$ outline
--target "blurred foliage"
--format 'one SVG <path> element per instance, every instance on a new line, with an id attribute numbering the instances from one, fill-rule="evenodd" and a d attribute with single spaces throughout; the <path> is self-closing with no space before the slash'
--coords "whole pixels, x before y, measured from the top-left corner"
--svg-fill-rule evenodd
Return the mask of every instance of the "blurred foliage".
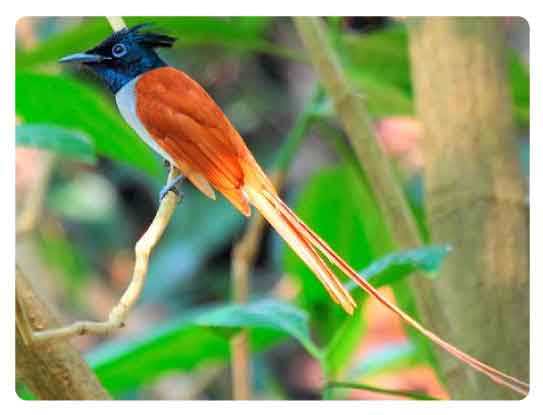
<path id="1" fill-rule="evenodd" d="M 94 147 L 87 136 L 77 131 L 70 130 L 48 124 L 23 124 L 16 127 L 16 145 L 24 147 L 33 147 L 54 152 L 64 157 L 71 158 L 88 163 L 93 164 L 96 162 Z"/>
<path id="2" fill-rule="evenodd" d="M 344 357 L 352 352 L 352 347 L 347 354 L 348 345 L 360 341 L 360 331 L 349 332 L 353 320 L 361 319 L 362 314 L 358 312 L 354 319 L 346 319 L 344 326 L 337 330 L 335 338 L 323 352 L 311 339 L 307 312 L 292 305 L 269 299 L 264 299 L 244 305 L 229 304 L 186 310 L 184 316 L 151 329 L 143 336 L 133 340 L 108 342 L 90 354 L 87 359 L 111 394 L 118 394 L 146 383 L 173 370 L 190 371 L 212 364 L 225 363 L 229 357 L 228 340 L 242 328 L 250 329 L 251 349 L 257 353 L 275 344 L 286 336 L 296 339 L 309 354 L 329 369 L 336 371 L 344 364 Z M 373 263 L 360 273 L 378 287 L 406 277 L 417 269 L 432 272 L 437 270 L 448 248 L 436 246 L 391 254 Z"/>
<path id="3" fill-rule="evenodd" d="M 243 228 L 244 220 L 222 197 L 214 203 L 189 186 L 184 188 L 185 197 L 151 260 L 148 280 L 142 298 L 145 307 L 165 313 L 150 328 L 90 347 L 86 357 L 105 386 L 116 398 L 139 397 L 143 386 L 148 387 L 163 376 L 225 365 L 229 358 L 229 339 L 241 328 L 249 329 L 258 388 L 274 390 L 274 395 L 289 396 L 290 391 L 280 391 L 283 381 L 271 368 L 274 360 L 262 352 L 282 344 L 295 350 L 280 357 L 289 362 L 303 352 L 318 362 L 326 381 L 339 380 L 358 382 L 359 377 L 427 362 L 436 367 L 427 340 L 412 336 L 406 342 L 385 344 L 359 362 L 356 357 L 369 323 L 365 314 L 366 293 L 346 281 L 359 306 L 351 318 L 332 302 L 321 284 L 291 250 L 266 238 L 254 271 L 254 300 L 245 305 L 229 304 L 230 248 Z M 264 17 L 126 17 L 129 26 L 146 22 L 179 38 L 173 50 L 164 51 L 169 61 L 189 66 L 188 72 L 207 80 L 206 86 L 246 138 L 262 166 L 275 158 L 277 167 L 288 169 L 294 160 L 304 167 L 304 173 L 296 175 L 292 189 L 287 182 L 287 193 L 296 212 L 362 275 L 378 287 L 391 286 L 399 303 L 410 315 L 418 316 L 406 279 L 415 272 L 433 279 L 451 247 L 433 245 L 397 252 L 373 194 L 347 143 L 338 131 L 331 103 L 316 84 L 311 98 L 300 108 L 300 96 L 304 94 L 304 56 L 288 19 Z M 87 314 L 82 298 L 87 292 L 91 279 L 100 274 L 108 290 L 118 291 L 131 271 L 131 248 L 154 215 L 165 174 L 159 160 L 119 117 L 111 98 L 85 75 L 62 68 L 56 63 L 61 56 L 89 49 L 112 32 L 105 18 L 63 19 L 59 27 L 50 19 L 39 19 L 37 26 L 49 24 L 46 36 L 33 48 L 16 50 L 16 81 L 17 145 L 52 151 L 60 156 L 46 197 L 46 219 L 35 234 L 39 255 L 52 271 L 75 314 Z M 414 114 L 405 26 L 399 22 L 362 31 L 346 30 L 346 18 L 329 19 L 331 35 L 354 88 L 364 97 L 373 118 Z M 516 120 L 521 128 L 529 125 L 529 93 L 528 70 L 513 50 L 509 52 L 508 61 Z M 424 242 L 429 243 L 425 223 L 423 186 L 420 175 L 407 175 L 398 168 L 398 176 L 418 222 Z M 295 282 L 300 289 L 293 305 L 269 298 L 270 289 L 278 280 L 278 272 L 288 274 L 281 282 Z M 302 145 L 318 125 L 318 136 L 334 150 L 326 153 L 327 167 L 311 159 L 313 145 Z M 527 164 L 528 147 L 524 144 L 521 158 Z M 294 123 L 292 112 L 300 114 Z M 95 315 L 108 312 L 94 309 Z"/>
<path id="4" fill-rule="evenodd" d="M 241 328 L 250 329 L 251 344 L 252 350 L 257 351 L 274 343 L 288 335 L 299 341 L 312 356 L 318 357 L 320 352 L 310 339 L 306 313 L 292 306 L 272 300 L 262 300 L 245 305 L 229 304 L 192 310 L 183 317 L 149 330 L 145 335 L 133 341 L 125 342 L 111 342 L 94 351 L 87 359 L 106 388 L 112 393 L 118 393 L 138 386 L 172 370 L 191 371 L 208 364 L 225 363 L 229 357 L 229 339 Z"/>
<path id="5" fill-rule="evenodd" d="M 92 140 L 98 154 L 110 157 L 116 160 L 123 161 L 144 169 L 150 173 L 158 173 L 158 163 L 156 158 L 145 145 L 117 114 L 112 111 L 111 105 L 107 103 L 102 95 L 93 88 L 68 76 L 48 75 L 21 71 L 17 71 L 16 78 L 16 114 L 26 123 L 45 123 L 81 131 L 88 135 Z"/>
<path id="6" fill-rule="evenodd" d="M 138 24 L 151 23 L 150 29 L 165 32 L 178 38 L 175 48 L 197 45 L 214 45 L 242 51 L 261 52 L 276 54 L 280 56 L 297 58 L 298 54 L 294 51 L 286 48 L 280 47 L 264 38 L 264 34 L 272 19 L 268 17 L 172 17 L 143 16 L 145 17 L 124 17 L 128 27 Z M 111 28 L 107 20 L 101 17 L 85 18 L 83 24 L 78 24 L 64 32 L 54 35 L 42 43 L 36 48 L 24 51 L 18 51 L 16 57 L 19 68 L 56 62 L 61 57 L 94 46 L 111 34 Z"/>
<path id="7" fill-rule="evenodd" d="M 366 36 L 351 34 L 345 34 L 342 39 L 343 43 L 342 53 L 344 62 L 351 76 L 354 83 L 367 98 L 369 111 L 374 115 L 379 116 L 386 115 L 413 114 L 412 92 L 408 51 L 407 29 L 402 25 L 396 25 L 387 30 L 375 32 Z M 529 77 L 528 70 L 522 62 L 518 53 L 509 48 L 508 53 L 508 63 L 516 122 L 521 127 L 526 127 L 529 123 Z"/>

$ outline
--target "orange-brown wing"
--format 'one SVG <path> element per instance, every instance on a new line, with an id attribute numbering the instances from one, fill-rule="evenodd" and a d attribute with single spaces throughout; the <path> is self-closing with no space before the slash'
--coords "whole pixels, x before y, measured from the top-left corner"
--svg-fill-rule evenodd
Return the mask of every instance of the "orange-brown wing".
<path id="1" fill-rule="evenodd" d="M 245 215 L 250 215 L 249 205 L 241 189 L 245 182 L 243 160 L 252 158 L 242 139 L 218 106 L 200 85 L 183 72 L 170 66 L 149 71 L 139 78 L 135 88 L 137 114 L 143 125 L 161 148 L 170 155 L 182 172 L 189 169 L 203 176 L 208 182 L 225 196 Z"/>

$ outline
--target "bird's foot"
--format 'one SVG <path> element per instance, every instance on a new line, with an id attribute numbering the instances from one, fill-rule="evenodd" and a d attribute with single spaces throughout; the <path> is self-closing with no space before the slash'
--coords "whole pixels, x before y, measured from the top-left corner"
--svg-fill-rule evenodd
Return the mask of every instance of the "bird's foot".
<path id="1" fill-rule="evenodd" d="M 185 177 L 183 175 L 179 175 L 174 179 L 170 182 L 165 185 L 161 190 L 159 194 L 159 201 L 161 202 L 168 192 L 172 191 L 173 192 L 177 195 L 179 201 L 180 200 L 181 200 L 183 196 L 181 189 L 181 186 L 183 182 Z"/>

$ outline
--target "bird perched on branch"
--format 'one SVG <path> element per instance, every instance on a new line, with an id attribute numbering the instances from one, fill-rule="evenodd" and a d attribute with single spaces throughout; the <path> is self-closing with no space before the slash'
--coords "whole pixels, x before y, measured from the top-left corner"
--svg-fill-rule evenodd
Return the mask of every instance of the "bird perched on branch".
<path id="1" fill-rule="evenodd" d="M 145 24 L 118 31 L 90 50 L 65 57 L 60 62 L 80 62 L 98 75 L 115 96 L 118 109 L 126 121 L 149 146 L 179 171 L 208 197 L 214 199 L 216 190 L 225 197 L 245 216 L 251 215 L 251 205 L 255 207 L 313 272 L 329 293 L 331 298 L 351 315 L 357 305 L 325 260 L 326 259 L 386 307 L 442 348 L 495 381 L 522 393 L 526 393 L 526 384 L 483 363 L 456 348 L 425 328 L 395 305 L 389 302 L 299 218 L 280 198 L 271 182 L 256 161 L 238 132 L 220 108 L 201 86 L 184 72 L 168 65 L 156 53 L 155 48 L 172 46 L 176 39 L 170 36 L 145 30 Z M 175 189 L 176 181 L 167 184 L 162 193 Z"/>

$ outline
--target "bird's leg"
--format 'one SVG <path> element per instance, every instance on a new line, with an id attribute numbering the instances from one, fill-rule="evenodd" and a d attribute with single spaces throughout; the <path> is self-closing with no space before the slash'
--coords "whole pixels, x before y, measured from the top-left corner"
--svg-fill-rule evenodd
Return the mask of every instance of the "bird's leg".
<path id="1" fill-rule="evenodd" d="M 178 203 L 178 197 L 169 194 L 169 189 L 164 194 L 155 217 L 147 230 L 137 242 L 135 246 L 135 262 L 132 277 L 128 286 L 117 305 L 111 311 L 106 321 L 99 322 L 89 321 L 82 321 L 63 327 L 37 331 L 24 327 L 24 336 L 26 341 L 35 342 L 46 341 L 56 339 L 68 338 L 78 335 L 89 334 L 104 335 L 124 326 L 127 316 L 137 301 L 143 289 L 149 264 L 149 259 L 153 249 L 160 240 L 169 223 Z M 176 168 L 171 166 L 166 187 L 171 186 L 175 187 L 181 180 Z M 21 314 L 21 323 L 26 324 L 24 314 Z"/>
<path id="2" fill-rule="evenodd" d="M 185 178 L 183 175 L 179 175 L 173 179 L 168 181 L 164 187 L 161 190 L 159 194 L 159 201 L 162 201 L 168 192 L 172 191 L 176 194 L 179 200 L 182 198 L 181 185 Z"/>

